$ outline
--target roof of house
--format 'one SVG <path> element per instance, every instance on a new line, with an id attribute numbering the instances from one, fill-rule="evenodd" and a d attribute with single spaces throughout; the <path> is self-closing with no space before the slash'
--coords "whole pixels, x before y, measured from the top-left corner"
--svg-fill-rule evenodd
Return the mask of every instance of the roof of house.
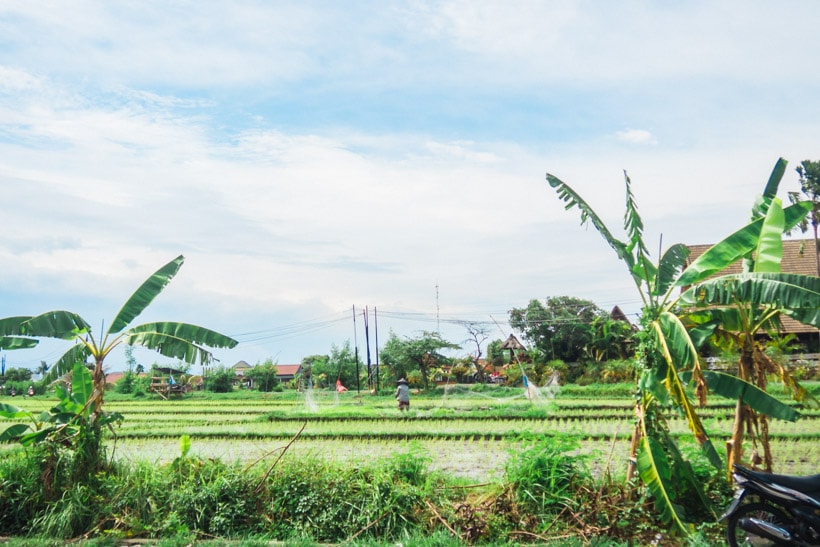
<path id="1" fill-rule="evenodd" d="M 234 364 L 232 368 L 235 369 L 246 369 L 251 368 L 253 367 L 246 362 L 247 361 L 241 360 Z"/>
<path id="2" fill-rule="evenodd" d="M 291 364 L 283 365 L 277 364 L 277 371 L 279 376 L 295 376 L 299 371 L 301 367 L 301 364 Z"/>
<path id="3" fill-rule="evenodd" d="M 792 273 L 813 276 L 817 276 L 817 263 L 813 248 L 815 244 L 814 239 L 784 239 L 783 244 L 783 256 L 781 262 L 781 271 L 785 273 Z M 817 329 L 781 315 L 781 321 L 784 333 L 817 333 Z M 690 252 L 687 262 L 687 266 L 713 245 L 686 245 Z M 742 273 L 742 261 L 738 260 L 716 275 Z"/>

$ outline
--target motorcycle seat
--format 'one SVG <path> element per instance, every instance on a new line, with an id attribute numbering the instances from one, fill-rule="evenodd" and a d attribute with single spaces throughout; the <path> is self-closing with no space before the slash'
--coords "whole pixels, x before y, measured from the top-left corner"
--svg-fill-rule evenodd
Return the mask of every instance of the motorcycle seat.
<path id="1" fill-rule="evenodd" d="M 782 475 L 753 470 L 739 465 L 734 465 L 733 468 L 735 472 L 750 479 L 759 481 L 768 484 L 777 484 L 797 491 L 816 499 L 820 500 L 820 474 L 805 476 Z"/>

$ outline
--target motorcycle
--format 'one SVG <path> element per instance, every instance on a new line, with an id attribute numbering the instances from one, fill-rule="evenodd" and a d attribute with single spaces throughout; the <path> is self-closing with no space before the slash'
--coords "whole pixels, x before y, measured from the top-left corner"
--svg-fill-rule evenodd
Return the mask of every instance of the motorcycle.
<path id="1" fill-rule="evenodd" d="M 745 545 L 764 546 L 820 546 L 820 474 L 804 477 L 773 474 L 755 471 L 739 465 L 733 465 L 733 477 L 737 487 L 735 497 L 720 520 L 727 520 L 727 542 L 732 547 Z"/>

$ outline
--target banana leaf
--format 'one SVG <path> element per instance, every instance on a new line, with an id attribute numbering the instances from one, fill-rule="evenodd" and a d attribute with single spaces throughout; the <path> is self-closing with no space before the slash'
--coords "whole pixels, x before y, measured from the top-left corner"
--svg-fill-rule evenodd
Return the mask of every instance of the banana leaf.
<path id="1" fill-rule="evenodd" d="M 35 347 L 39 342 L 38 340 L 29 338 L 9 336 L 0 337 L 0 350 L 4 350 L 27 349 Z"/>
<path id="2" fill-rule="evenodd" d="M 132 295 L 126 302 L 117 314 L 111 324 L 108 331 L 109 334 L 119 333 L 153 301 L 178 272 L 184 261 L 184 257 L 180 255 L 162 267 L 149 277 Z"/>
<path id="3" fill-rule="evenodd" d="M 753 385 L 733 375 L 715 371 L 703 371 L 703 375 L 711 391 L 724 397 L 736 400 L 740 400 L 756 411 L 771 417 L 793 422 L 799 418 L 800 414 L 792 407 L 783 403 L 768 393 Z"/>
<path id="4" fill-rule="evenodd" d="M 4 430 L 0 435 L 0 442 L 11 442 L 16 441 L 25 433 L 30 430 L 30 426 L 25 424 L 13 424 Z"/>
<path id="5" fill-rule="evenodd" d="M 813 326 L 820 329 L 820 308 L 814 307 L 810 307 L 808 308 L 794 309 L 782 310 L 782 313 L 804 324 Z"/>
<path id="6" fill-rule="evenodd" d="M 203 364 L 210 363 L 213 357 L 211 352 L 203 346 L 214 347 L 231 348 L 238 344 L 236 340 L 211 330 L 201 327 L 183 323 L 165 322 L 140 325 L 131 329 L 125 333 L 125 340 L 128 345 L 138 345 L 154 350 L 167 357 L 177 358 L 189 363 L 199 362 Z"/>
<path id="7" fill-rule="evenodd" d="M 785 224 L 785 218 L 780 200 L 775 197 L 771 202 L 761 229 L 758 244 L 754 256 L 754 272 L 780 272 L 783 252 L 782 236 Z"/>
<path id="8" fill-rule="evenodd" d="M 85 406 L 92 397 L 93 387 L 93 383 L 91 374 L 86 366 L 80 362 L 76 362 L 72 372 L 72 383 L 71 400 L 80 405 L 81 410 Z"/>
<path id="9" fill-rule="evenodd" d="M 765 219 L 760 218 L 753 221 L 710 248 L 689 265 L 675 283 L 676 287 L 685 287 L 702 281 L 710 276 L 720 272 L 733 263 L 755 250 Z M 799 223 L 811 209 L 811 202 L 799 202 L 784 209 L 784 231 L 788 231 Z"/>
<path id="10" fill-rule="evenodd" d="M 668 393 L 687 420 L 687 425 L 710 463 L 717 469 L 722 469 L 722 460 L 713 445 L 695 407 L 686 394 L 685 386 L 677 370 L 684 368 L 690 368 L 700 373 L 696 350 L 684 326 L 676 315 L 665 311 L 653 325 L 657 333 L 659 347 L 667 364 L 665 376 L 662 380 Z"/>
<path id="11" fill-rule="evenodd" d="M 665 453 L 659 442 L 644 431 L 641 440 L 641 448 L 637 457 L 637 466 L 640 477 L 654 497 L 656 509 L 659 511 L 662 521 L 666 523 L 672 522 L 681 532 L 688 533 L 688 529 L 680 517 L 681 508 L 674 503 L 672 495 L 673 487 L 669 484 L 671 480 L 671 470 Z"/>
<path id="12" fill-rule="evenodd" d="M 90 348 L 81 342 L 73 346 L 54 363 L 44 378 L 47 382 L 51 382 L 73 370 L 75 363 L 85 363 L 87 359 L 91 354 Z"/>
<path id="13" fill-rule="evenodd" d="M 628 267 L 631 271 L 634 264 L 634 260 L 625 243 L 614 237 L 610 231 L 594 210 L 589 206 L 583 198 L 561 180 L 551 174 L 547 173 L 546 177 L 547 181 L 552 188 L 556 189 L 558 196 L 565 204 L 567 210 L 577 207 L 581 213 L 581 223 L 583 225 L 590 221 L 596 229 L 610 246 L 614 249 L 618 257 L 626 262 Z"/>
<path id="14" fill-rule="evenodd" d="M 725 275 L 699 283 L 684 291 L 680 298 L 681 303 L 714 306 L 735 306 L 740 302 L 752 307 L 767 306 L 781 310 L 798 309 L 820 309 L 820 278 L 813 276 L 775 272 L 773 273 L 749 273 Z"/>
<path id="15" fill-rule="evenodd" d="M 5 403 L 0 403 L 0 417 L 12 419 L 17 419 L 22 418 L 31 417 L 30 412 L 26 411 L 19 407 Z"/>
<path id="16" fill-rule="evenodd" d="M 185 340 L 193 343 L 215 348 L 232 348 L 236 346 L 238 342 L 232 338 L 201 326 L 178 322 L 156 322 L 139 325 L 131 328 L 125 333 L 128 340 L 135 339 L 139 340 L 141 335 L 148 335 L 153 334 L 164 335 L 173 338 Z"/>
<path id="17" fill-rule="evenodd" d="M 28 319 L 20 324 L 20 334 L 29 336 L 38 337 L 62 339 L 67 340 L 75 338 L 89 331 L 91 326 L 78 315 L 74 313 L 62 310 L 54 310 Z"/>
<path id="18" fill-rule="evenodd" d="M 675 281 L 681 273 L 688 257 L 690 253 L 689 248 L 682 244 L 675 244 L 668 249 L 663 255 L 660 260 L 656 280 L 653 291 L 655 295 L 663 295 L 674 286 Z"/>

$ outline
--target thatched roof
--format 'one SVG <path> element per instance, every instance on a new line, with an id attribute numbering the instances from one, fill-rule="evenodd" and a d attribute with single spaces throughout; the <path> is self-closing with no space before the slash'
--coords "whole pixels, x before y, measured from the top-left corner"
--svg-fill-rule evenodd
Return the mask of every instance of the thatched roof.
<path id="1" fill-rule="evenodd" d="M 781 263 L 781 272 L 788 273 L 817 276 L 817 265 L 814 250 L 815 243 L 813 239 L 788 239 L 783 241 L 783 255 Z M 818 329 L 804 324 L 781 314 L 782 333 L 817 333 Z M 687 262 L 687 266 L 713 245 L 686 245 L 690 252 Z M 742 261 L 738 260 L 716 275 L 735 274 L 742 273 Z"/>
<path id="2" fill-rule="evenodd" d="M 506 341 L 501 345 L 501 349 L 520 350 L 524 350 L 526 349 L 514 335 L 510 334 Z"/>

